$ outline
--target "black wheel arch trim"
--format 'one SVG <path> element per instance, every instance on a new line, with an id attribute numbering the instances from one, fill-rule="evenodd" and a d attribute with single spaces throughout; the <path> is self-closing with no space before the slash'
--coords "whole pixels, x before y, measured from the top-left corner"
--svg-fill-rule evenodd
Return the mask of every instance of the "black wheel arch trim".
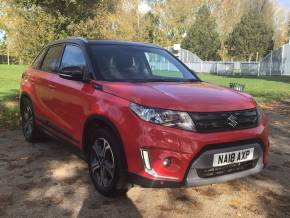
<path id="1" fill-rule="evenodd" d="M 83 152 L 86 153 L 88 148 L 87 140 L 86 135 L 87 128 L 88 128 L 90 123 L 94 121 L 98 122 L 98 121 L 103 123 L 110 128 L 117 137 L 121 144 L 121 149 L 123 153 L 123 155 L 125 159 L 126 169 L 128 169 L 127 161 L 127 157 L 126 157 L 124 148 L 122 138 L 117 128 L 112 121 L 105 117 L 100 115 L 94 114 L 95 115 L 91 115 L 87 118 L 83 127 L 82 148 Z"/>
<path id="2" fill-rule="evenodd" d="M 30 95 L 26 92 L 22 92 L 21 94 L 20 92 L 19 101 L 19 106 L 21 109 L 21 102 L 23 98 L 28 98 L 31 102 L 32 104 L 32 99 Z"/>

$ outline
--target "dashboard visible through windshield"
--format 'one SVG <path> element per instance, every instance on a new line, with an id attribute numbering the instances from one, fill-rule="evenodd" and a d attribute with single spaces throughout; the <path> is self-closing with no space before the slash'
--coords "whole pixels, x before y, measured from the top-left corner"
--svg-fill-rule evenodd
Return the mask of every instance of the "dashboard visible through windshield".
<path id="1" fill-rule="evenodd" d="M 90 50 L 96 70 L 100 75 L 102 80 L 111 81 L 118 81 L 141 82 L 174 82 L 197 81 L 197 77 L 166 51 L 162 49 L 138 46 L 110 45 L 91 45 Z"/>

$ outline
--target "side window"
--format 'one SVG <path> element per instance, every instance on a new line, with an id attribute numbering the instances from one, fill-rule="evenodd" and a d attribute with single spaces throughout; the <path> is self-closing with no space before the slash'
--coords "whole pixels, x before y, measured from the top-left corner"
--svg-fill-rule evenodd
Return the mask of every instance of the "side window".
<path id="1" fill-rule="evenodd" d="M 43 49 L 42 50 L 34 60 L 32 64 L 32 67 L 36 69 L 39 69 L 43 59 L 46 53 L 47 49 L 47 48 Z"/>
<path id="2" fill-rule="evenodd" d="M 60 62 L 60 58 L 62 53 L 63 46 L 61 45 L 58 45 L 50 47 L 43 61 L 41 68 L 41 70 L 46 71 L 53 72 L 57 70 L 59 66 Z"/>
<path id="3" fill-rule="evenodd" d="M 65 49 L 61 63 L 61 69 L 65 67 L 71 66 L 75 66 L 84 67 L 86 66 L 86 61 L 84 55 L 82 51 L 78 46 L 72 45 L 66 45 Z"/>

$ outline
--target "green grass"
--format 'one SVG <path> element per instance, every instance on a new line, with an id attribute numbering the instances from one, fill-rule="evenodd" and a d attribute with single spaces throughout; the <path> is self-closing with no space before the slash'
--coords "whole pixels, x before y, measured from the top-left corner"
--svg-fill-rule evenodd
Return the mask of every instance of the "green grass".
<path id="1" fill-rule="evenodd" d="M 256 98 L 259 103 L 266 103 L 275 102 L 290 98 L 290 77 L 273 76 L 275 77 L 253 77 L 231 76 L 229 77 L 213 75 L 209 74 L 201 73 L 197 75 L 203 80 L 212 83 L 222 85 L 229 87 L 229 83 L 238 83 L 246 85 L 244 91 L 252 95 Z"/>
<path id="2" fill-rule="evenodd" d="M 290 77 L 245 77 L 235 76 L 229 77 L 219 76 L 207 74 L 198 74 L 201 79 L 205 81 L 226 86 L 229 86 L 229 83 L 240 83 L 245 85 L 245 92 L 246 92 L 252 95 L 261 103 L 267 103 L 275 101 L 279 101 L 290 98 Z M 21 75 L 24 70 L 26 66 L 22 65 L 0 65 L 0 129 L 11 129 L 19 127 L 19 108 L 18 104 L 19 86 Z M 170 75 L 177 76 L 175 72 L 171 72 Z M 161 74 L 165 72 L 163 72 L 157 72 Z"/>
<path id="3" fill-rule="evenodd" d="M 19 88 L 19 84 L 22 72 L 24 71 L 25 67 L 24 65 L 0 65 L 0 129 L 11 129 L 15 128 L 19 126 L 19 109 L 18 104 Z"/>

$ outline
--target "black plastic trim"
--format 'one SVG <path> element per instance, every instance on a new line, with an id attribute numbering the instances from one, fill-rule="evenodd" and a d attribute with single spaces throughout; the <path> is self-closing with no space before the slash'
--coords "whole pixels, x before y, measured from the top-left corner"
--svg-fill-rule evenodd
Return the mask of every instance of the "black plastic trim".
<path id="1" fill-rule="evenodd" d="M 54 124 L 47 120 L 41 116 L 37 116 L 36 119 L 36 120 L 40 122 L 44 127 L 45 128 L 47 129 L 47 127 L 59 134 L 76 143 L 78 144 L 81 143 L 77 140 L 71 135 L 64 130 L 60 128 Z M 48 130 L 49 132 L 49 129 Z"/>
<path id="2" fill-rule="evenodd" d="M 143 177 L 133 173 L 128 173 L 127 177 L 129 182 L 138 185 L 142 187 L 149 188 L 179 188 L 183 186 L 184 186 L 184 182 L 179 182 L 164 180 L 154 180 Z"/>

